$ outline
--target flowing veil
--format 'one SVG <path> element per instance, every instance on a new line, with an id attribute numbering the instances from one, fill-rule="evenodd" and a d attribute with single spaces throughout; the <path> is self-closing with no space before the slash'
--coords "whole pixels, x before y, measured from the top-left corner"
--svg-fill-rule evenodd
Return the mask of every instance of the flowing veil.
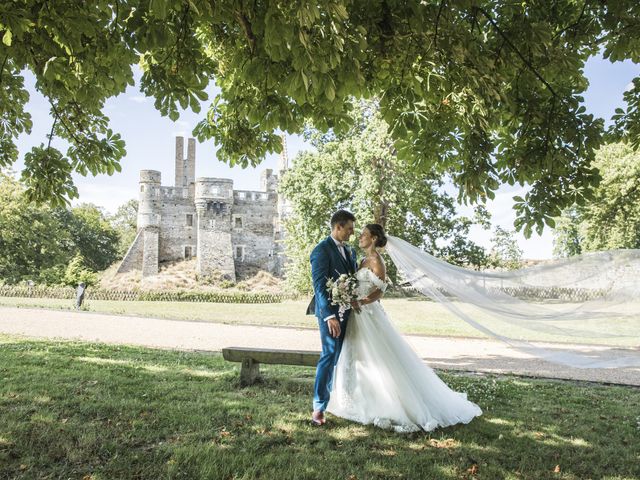
<path id="1" fill-rule="evenodd" d="M 549 361 L 579 368 L 640 367 L 640 250 L 619 250 L 591 253 L 512 271 L 476 271 L 455 266 L 438 259 L 397 237 L 388 236 L 387 252 L 396 266 L 401 278 L 427 297 L 438 302 L 450 312 L 470 325 L 487 335 L 507 343 L 513 347 Z"/>

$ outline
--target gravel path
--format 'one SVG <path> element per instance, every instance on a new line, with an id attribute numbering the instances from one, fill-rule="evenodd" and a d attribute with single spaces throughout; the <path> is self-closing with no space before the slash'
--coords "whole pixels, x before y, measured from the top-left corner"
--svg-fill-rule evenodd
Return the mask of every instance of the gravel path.
<path id="1" fill-rule="evenodd" d="M 233 325 L 99 314 L 92 313 L 0 307 L 0 333 L 40 338 L 75 340 L 185 350 L 220 351 L 224 347 L 232 346 L 308 350 L 320 350 L 319 334 L 314 330 L 304 329 Z M 507 373 L 528 376 L 592 381 L 640 386 L 640 368 L 608 369 L 578 369 L 555 365 L 510 348 L 501 342 L 479 339 L 409 335 L 405 337 L 422 358 L 434 368 L 480 372 Z M 576 346 L 577 350 L 601 350 L 607 347 L 590 347 Z"/>

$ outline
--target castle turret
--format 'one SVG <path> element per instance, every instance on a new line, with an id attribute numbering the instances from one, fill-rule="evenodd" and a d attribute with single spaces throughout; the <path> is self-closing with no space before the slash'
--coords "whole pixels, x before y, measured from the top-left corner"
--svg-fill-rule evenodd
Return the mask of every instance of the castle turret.
<path id="1" fill-rule="evenodd" d="M 288 153 L 286 140 L 286 136 L 283 132 L 281 135 L 282 146 L 282 150 L 279 159 L 278 172 L 280 176 L 288 169 L 289 165 Z"/>
<path id="2" fill-rule="evenodd" d="M 184 147 L 184 138 L 178 135 L 175 140 L 175 187 L 182 187 L 186 183 L 185 170 Z"/>
<path id="3" fill-rule="evenodd" d="M 276 192 L 278 180 L 278 177 L 274 175 L 272 169 L 267 169 L 261 173 L 261 190 L 265 192 Z"/>
<path id="4" fill-rule="evenodd" d="M 137 228 L 142 241 L 142 273 L 143 277 L 158 274 L 158 259 L 160 215 L 160 197 L 161 175 L 160 171 L 150 170 L 142 170 L 140 173 L 140 182 L 139 201 L 137 221 Z"/>
<path id="5" fill-rule="evenodd" d="M 236 276 L 234 262 L 234 255 L 231 234 L 231 217 L 233 202 L 233 181 L 228 179 L 208 178 L 198 178 L 195 183 L 195 201 L 197 213 L 197 263 L 196 267 L 198 275 L 207 276 L 217 271 L 235 282 Z"/>
<path id="6" fill-rule="evenodd" d="M 195 174 L 195 139 L 191 138 L 188 139 L 187 152 L 187 158 L 184 157 L 184 137 L 176 137 L 175 171 L 175 187 L 189 188 L 189 197 L 193 198 L 194 194 Z"/>
<path id="7" fill-rule="evenodd" d="M 285 223 L 287 219 L 291 214 L 291 206 L 278 187 L 278 182 L 282 181 L 289 167 L 289 163 L 288 152 L 285 134 L 283 132 L 281 136 L 282 142 L 282 149 L 279 161 L 279 166 L 278 177 L 275 186 L 276 191 L 278 192 L 277 215 L 274 221 L 274 249 L 275 261 L 274 274 L 283 276 L 285 264 Z"/>

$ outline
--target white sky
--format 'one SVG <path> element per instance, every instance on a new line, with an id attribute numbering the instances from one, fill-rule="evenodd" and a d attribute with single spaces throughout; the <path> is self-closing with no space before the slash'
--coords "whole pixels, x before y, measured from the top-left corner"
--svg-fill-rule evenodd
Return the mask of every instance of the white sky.
<path id="1" fill-rule="evenodd" d="M 122 172 L 110 176 L 85 177 L 73 175 L 81 197 L 73 203 L 87 202 L 96 204 L 111 212 L 131 198 L 137 198 L 139 170 L 153 169 L 162 171 L 163 185 L 172 185 L 174 175 L 175 136 L 180 135 L 187 137 L 197 122 L 206 115 L 208 101 L 199 115 L 186 110 L 176 122 L 160 115 L 153 106 L 153 99 L 145 98 L 136 87 L 131 87 L 123 94 L 108 101 L 104 110 L 111 120 L 111 129 L 120 133 L 126 142 L 127 155 L 121 162 Z M 591 84 L 584 96 L 587 111 L 608 121 L 617 106 L 621 106 L 623 93 L 629 86 L 632 79 L 640 73 L 640 67 L 630 62 L 618 62 L 614 64 L 597 57 L 590 59 L 585 68 L 585 73 Z M 278 155 L 269 156 L 258 168 L 231 168 L 216 159 L 214 142 L 210 141 L 196 145 L 196 177 L 219 177 L 233 179 L 235 189 L 259 190 L 260 186 L 260 173 L 267 168 L 277 168 Z M 18 140 L 20 159 L 12 168 L 19 172 L 23 167 L 23 155 L 33 147 L 46 142 L 52 121 L 47 101 L 35 90 L 35 81 L 32 75 L 27 74 L 25 81 L 31 96 L 27 109 L 32 115 L 34 124 L 31 135 L 23 135 Z M 497 191 L 496 198 L 486 206 L 492 214 L 492 223 L 513 230 L 514 213 L 512 197 L 523 193 L 523 188 L 506 186 Z M 533 235 L 528 241 L 519 233 L 517 238 L 526 258 L 550 258 L 552 254 L 552 233 L 546 228 L 542 236 Z M 293 159 L 297 152 L 308 147 L 300 136 L 288 137 L 289 158 Z M 491 233 L 475 227 L 470 234 L 471 239 L 486 247 L 490 245 Z M 462 206 L 459 210 L 461 214 L 469 214 L 470 208 Z M 53 143 L 64 151 L 64 146 L 59 139 Z"/>

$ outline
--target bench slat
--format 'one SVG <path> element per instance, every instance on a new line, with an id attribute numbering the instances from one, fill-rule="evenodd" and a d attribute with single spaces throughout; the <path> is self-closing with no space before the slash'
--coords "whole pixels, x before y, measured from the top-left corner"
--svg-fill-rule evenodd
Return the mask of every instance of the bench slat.
<path id="1" fill-rule="evenodd" d="M 269 364 L 298 365 L 303 366 L 316 366 L 321 352 L 313 351 L 289 350 L 261 349 L 238 347 L 222 348 L 223 357 L 226 361 L 241 362 L 248 358 L 255 362 Z"/>

